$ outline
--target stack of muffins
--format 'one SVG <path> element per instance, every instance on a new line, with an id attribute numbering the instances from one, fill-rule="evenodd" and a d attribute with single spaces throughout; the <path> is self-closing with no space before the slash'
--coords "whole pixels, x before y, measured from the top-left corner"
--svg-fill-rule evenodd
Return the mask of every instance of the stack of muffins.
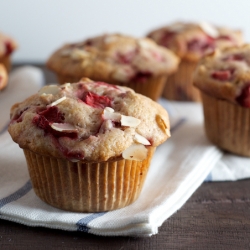
<path id="1" fill-rule="evenodd" d="M 201 90 L 204 106 L 206 132 L 209 139 L 221 148 L 241 155 L 250 156 L 249 135 L 248 131 L 250 120 L 249 110 L 250 104 L 250 49 L 248 45 L 242 46 L 243 39 L 240 31 L 217 27 L 204 23 L 197 24 L 178 22 L 151 32 L 143 39 L 120 34 L 107 34 L 93 37 L 77 43 L 66 44 L 54 52 L 47 61 L 48 68 L 55 72 L 58 78 L 59 85 L 49 85 L 44 87 L 36 94 L 11 108 L 11 121 L 9 127 L 9 132 L 13 139 L 24 151 L 34 191 L 42 200 L 53 206 L 66 210 L 82 212 L 96 212 L 113 210 L 127 206 L 137 199 L 142 188 L 155 149 L 170 137 L 170 125 L 167 111 L 156 102 L 162 95 L 170 100 L 181 101 L 201 101 L 200 91 L 193 86 L 193 82 Z M 235 129 L 237 129 L 237 138 L 235 138 Z"/>

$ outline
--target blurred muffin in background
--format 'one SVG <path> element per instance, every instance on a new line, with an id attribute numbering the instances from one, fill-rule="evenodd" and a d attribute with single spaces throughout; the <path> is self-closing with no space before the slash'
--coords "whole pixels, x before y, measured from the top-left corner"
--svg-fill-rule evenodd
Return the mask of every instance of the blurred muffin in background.
<path id="1" fill-rule="evenodd" d="M 194 74 L 194 84 L 201 90 L 202 96 L 204 115 L 205 128 L 206 134 L 209 140 L 219 147 L 230 152 L 244 156 L 250 157 L 250 135 L 249 131 L 250 125 L 250 44 L 249 44 L 238 47 L 233 47 L 222 50 L 205 57 L 201 60 Z"/>
<path id="2" fill-rule="evenodd" d="M 56 73 L 60 84 L 77 81 L 83 77 L 87 77 L 96 81 L 102 81 L 117 85 L 126 86 L 132 88 L 138 93 L 142 94 L 156 100 L 161 96 L 167 77 L 176 71 L 179 61 L 178 57 L 171 51 L 156 44 L 153 40 L 146 38 L 135 38 L 130 36 L 119 34 L 107 34 L 94 37 L 78 43 L 66 44 L 51 55 L 47 62 L 47 67 Z"/>
<path id="3" fill-rule="evenodd" d="M 6 87 L 8 79 L 8 74 L 4 65 L 0 63 L 0 91 L 4 89 Z"/>
<path id="4" fill-rule="evenodd" d="M 181 58 L 181 61 L 177 72 L 168 78 L 162 95 L 169 100 L 188 101 L 200 101 L 201 99 L 199 91 L 193 86 L 193 73 L 200 59 L 204 56 L 212 52 L 217 48 L 224 48 L 237 45 L 243 45 L 243 38 L 241 30 L 234 30 L 227 28 L 215 26 L 205 22 L 197 23 L 176 22 L 167 26 L 151 31 L 147 36 L 152 39 L 158 44 L 168 48 Z"/>
<path id="5" fill-rule="evenodd" d="M 16 50 L 17 46 L 17 44 L 14 39 L 4 34 L 0 33 L 0 63 L 2 63 L 4 65 L 8 72 L 10 71 L 11 67 L 11 57 L 12 53 Z"/>

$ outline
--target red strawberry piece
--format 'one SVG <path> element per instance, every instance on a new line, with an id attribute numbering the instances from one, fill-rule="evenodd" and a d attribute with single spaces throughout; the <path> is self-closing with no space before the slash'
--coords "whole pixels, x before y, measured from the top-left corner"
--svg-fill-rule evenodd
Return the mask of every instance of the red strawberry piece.
<path id="1" fill-rule="evenodd" d="M 117 55 L 117 61 L 123 64 L 130 64 L 135 56 L 137 52 L 135 51 L 137 50 L 132 50 L 132 51 L 125 53 L 118 52 Z"/>
<path id="2" fill-rule="evenodd" d="M 43 116 L 41 115 L 37 115 L 33 118 L 32 122 L 38 127 L 43 130 L 44 130 L 45 133 L 48 133 L 50 129 L 49 121 Z"/>
<path id="3" fill-rule="evenodd" d="M 71 152 L 65 149 L 63 153 L 64 153 L 65 156 L 69 159 L 77 159 L 75 160 L 79 159 L 79 160 L 84 158 L 84 154 L 80 152 Z"/>
<path id="4" fill-rule="evenodd" d="M 188 50 L 193 51 L 202 51 L 202 52 L 207 50 L 210 49 L 214 49 L 214 39 L 208 36 L 207 35 L 205 39 L 203 39 L 195 38 L 187 43 L 187 46 Z"/>
<path id="5" fill-rule="evenodd" d="M 236 98 L 236 101 L 242 106 L 248 108 L 250 108 L 250 83 L 248 83 L 242 90 L 241 94 Z"/>
<path id="6" fill-rule="evenodd" d="M 40 112 L 38 112 L 39 115 L 44 117 L 45 118 L 50 122 L 53 123 L 53 122 L 56 123 L 62 123 L 64 119 L 64 116 L 63 115 L 59 110 L 57 106 L 53 106 L 51 107 L 50 107 Z"/>
<path id="7" fill-rule="evenodd" d="M 137 72 L 137 74 L 131 78 L 131 81 L 134 82 L 141 83 L 145 82 L 148 78 L 152 76 L 152 73 L 150 72 Z"/>
<path id="8" fill-rule="evenodd" d="M 243 61 L 245 59 L 243 55 L 238 54 L 235 54 L 231 55 L 221 60 L 226 61 Z"/>
<path id="9" fill-rule="evenodd" d="M 38 127 L 43 130 L 44 130 L 45 134 L 50 134 L 56 138 L 63 137 L 68 137 L 72 139 L 76 139 L 77 137 L 77 132 L 67 132 L 54 130 L 50 125 L 53 123 L 63 123 L 64 119 L 64 115 L 59 111 L 58 107 L 54 106 L 52 106 L 42 111 L 38 112 L 38 114 L 34 117 L 32 122 Z"/>
<path id="10" fill-rule="evenodd" d="M 83 101 L 88 105 L 95 108 L 99 108 L 104 109 L 106 107 L 111 107 L 111 101 L 109 97 L 105 96 L 100 96 L 96 94 L 91 92 L 87 92 L 81 99 Z"/>
<path id="11" fill-rule="evenodd" d="M 167 47 L 169 46 L 176 33 L 177 32 L 169 31 L 168 32 L 164 32 L 161 38 L 160 37 L 159 45 L 161 45 Z"/>
<path id="12" fill-rule="evenodd" d="M 10 55 L 13 51 L 14 49 L 11 42 L 10 41 L 6 41 L 5 44 L 5 56 L 6 56 Z"/>
<path id="13" fill-rule="evenodd" d="M 224 81 L 230 80 L 232 76 L 233 72 L 233 70 L 227 69 L 225 70 L 220 70 L 216 71 L 211 74 L 211 77 L 217 80 Z"/>
<path id="14" fill-rule="evenodd" d="M 92 46 L 93 45 L 93 41 L 91 39 L 87 39 L 84 43 L 85 46 Z"/>

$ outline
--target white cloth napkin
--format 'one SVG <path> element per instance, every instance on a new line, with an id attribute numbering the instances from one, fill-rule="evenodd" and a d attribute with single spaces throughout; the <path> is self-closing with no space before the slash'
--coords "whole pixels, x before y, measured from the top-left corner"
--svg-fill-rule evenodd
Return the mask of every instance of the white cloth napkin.
<path id="1" fill-rule="evenodd" d="M 234 181 L 242 179 L 250 178 L 250 158 L 238 156 L 230 153 L 222 152 L 223 154 L 220 160 L 217 162 L 212 170 L 205 180 L 206 181 Z M 165 107 L 168 111 L 170 115 L 171 120 L 181 119 L 181 117 L 190 120 L 195 120 L 198 124 L 203 124 L 203 116 L 202 105 L 198 103 L 173 102 L 167 101 L 165 98 L 160 100 L 161 105 Z"/>
<path id="2" fill-rule="evenodd" d="M 199 105 L 185 105 L 176 103 L 160 100 L 161 104 L 168 109 L 171 117 L 172 130 L 172 137 L 159 147 L 154 155 L 146 181 L 139 199 L 129 206 L 118 210 L 100 213 L 77 213 L 60 210 L 50 206 L 39 199 L 35 194 L 31 185 L 23 152 L 11 139 L 6 129 L 7 120 L 6 111 L 1 114 L 2 128 L 0 138 L 0 218 L 31 226 L 41 226 L 49 228 L 76 231 L 81 231 L 104 236 L 150 236 L 157 233 L 162 223 L 180 208 L 206 178 L 215 165 L 219 163 L 223 153 L 214 146 L 209 143 L 204 134 L 201 109 Z M 12 73 L 9 88 L 20 85 L 25 93 L 22 99 L 36 91 L 42 84 L 42 78 L 41 73 L 38 69 L 30 67 L 20 69 Z M 5 92 L 1 93 L 0 99 L 1 107 L 10 108 L 11 104 L 15 103 L 20 93 L 8 90 L 9 98 L 2 98 Z M 30 90 L 33 84 L 34 89 Z"/>

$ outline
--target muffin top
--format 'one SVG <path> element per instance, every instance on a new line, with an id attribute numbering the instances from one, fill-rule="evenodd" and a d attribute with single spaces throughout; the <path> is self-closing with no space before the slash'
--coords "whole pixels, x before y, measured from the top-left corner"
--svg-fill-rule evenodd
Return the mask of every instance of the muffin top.
<path id="1" fill-rule="evenodd" d="M 48 85 L 43 87 L 39 92 L 20 103 L 15 104 L 11 109 L 11 121 L 8 130 L 13 139 L 21 148 L 25 148 L 40 154 L 62 158 L 74 161 L 80 161 L 97 162 L 121 158 L 137 160 L 142 160 L 146 158 L 148 145 L 155 147 L 162 143 L 170 136 L 168 115 L 166 110 L 157 103 L 146 97 L 136 93 L 129 88 L 112 85 L 101 82 L 95 82 L 84 77 L 79 83 L 68 83 L 59 86 L 55 85 Z"/>
<path id="2" fill-rule="evenodd" d="M 11 55 L 14 50 L 16 50 L 17 46 L 17 43 L 10 37 L 4 34 L 0 33 L 0 57 L 3 57 Z"/>
<path id="3" fill-rule="evenodd" d="M 158 45 L 150 39 L 144 38 L 135 38 L 119 34 L 105 34 L 105 35 L 94 37 L 78 43 L 68 44 L 65 45 L 50 56 L 47 62 L 47 66 L 52 70 L 63 75 L 68 76 L 86 77 L 99 81 L 106 81 L 110 83 L 135 81 L 138 82 L 142 82 L 151 76 L 168 75 L 174 72 L 177 68 L 179 60 L 171 51 Z"/>
<path id="4" fill-rule="evenodd" d="M 167 26 L 154 30 L 148 34 L 148 37 L 154 40 L 158 44 L 168 48 L 177 54 L 180 58 L 196 62 L 205 55 L 211 53 L 216 48 L 225 48 L 230 46 L 239 45 L 243 45 L 243 39 L 241 31 L 229 29 L 224 27 L 220 27 L 214 26 L 205 22 L 195 23 L 176 22 Z"/>
<path id="5" fill-rule="evenodd" d="M 221 50 L 214 51 L 214 53 L 203 58 L 198 65 L 194 74 L 194 85 L 203 91 L 217 98 L 223 99 L 242 106 L 249 108 L 250 106 L 250 44 L 246 44 L 239 47 L 233 47 Z"/>
<path id="6" fill-rule="evenodd" d="M 0 63 L 0 91 L 4 88 L 6 87 L 8 79 L 8 76 L 7 71 L 3 64 Z"/>

